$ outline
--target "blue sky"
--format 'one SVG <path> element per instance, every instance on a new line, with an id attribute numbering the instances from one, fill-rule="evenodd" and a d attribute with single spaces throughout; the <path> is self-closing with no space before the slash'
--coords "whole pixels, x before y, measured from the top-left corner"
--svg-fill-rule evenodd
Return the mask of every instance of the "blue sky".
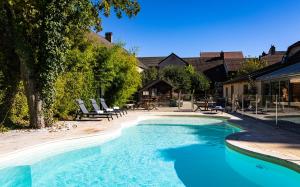
<path id="1" fill-rule="evenodd" d="M 107 31 L 113 32 L 114 41 L 121 41 L 126 43 L 126 49 L 138 48 L 138 56 L 166 56 L 173 52 L 182 57 L 197 57 L 201 51 L 229 51 L 242 50 L 245 56 L 257 56 L 261 54 L 263 50 L 268 51 L 271 44 L 274 44 L 278 50 L 284 50 L 293 43 L 300 40 L 300 0 L 139 0 L 141 6 L 141 10 L 137 17 L 129 19 L 125 17 L 119 20 L 114 16 L 103 19 L 103 25 L 104 29 L 102 35 Z"/>

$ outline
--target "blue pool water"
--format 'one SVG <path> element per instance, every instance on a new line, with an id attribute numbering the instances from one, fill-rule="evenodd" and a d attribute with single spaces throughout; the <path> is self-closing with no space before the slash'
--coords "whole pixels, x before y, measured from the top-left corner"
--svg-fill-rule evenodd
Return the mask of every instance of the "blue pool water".
<path id="1" fill-rule="evenodd" d="M 32 165 L 8 168 L 0 171 L 0 186 L 22 186 L 51 187 L 56 186 L 60 187 L 69 186 L 170 186 L 239 187 L 254 187 L 258 186 L 279 187 L 300 187 L 300 175 L 293 171 L 277 165 L 252 158 L 238 153 L 227 148 L 224 144 L 224 137 L 239 130 L 218 120 L 208 119 L 197 119 L 196 125 L 189 125 L 189 119 L 174 119 L 170 120 L 164 119 L 153 121 L 145 121 L 140 125 L 126 129 L 119 138 L 102 145 L 76 150 L 48 158 Z M 191 123 L 195 124 L 195 119 Z"/>

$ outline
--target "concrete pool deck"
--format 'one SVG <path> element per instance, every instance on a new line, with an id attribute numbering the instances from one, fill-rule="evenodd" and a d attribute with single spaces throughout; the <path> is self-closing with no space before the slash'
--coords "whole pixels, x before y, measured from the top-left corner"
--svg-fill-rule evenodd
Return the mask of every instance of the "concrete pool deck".
<path id="1" fill-rule="evenodd" d="M 0 135 L 0 159 L 8 156 L 25 149 L 30 149 L 35 146 L 55 142 L 62 142 L 68 140 L 73 140 L 86 137 L 97 136 L 104 136 L 112 132 L 120 130 L 122 123 L 133 123 L 138 120 L 139 117 L 144 116 L 207 116 L 217 116 L 229 118 L 228 122 L 238 125 L 246 131 L 228 136 L 226 142 L 234 148 L 239 148 L 248 151 L 244 153 L 248 154 L 252 152 L 270 156 L 270 159 L 263 158 L 259 157 L 259 158 L 275 162 L 279 164 L 284 165 L 298 171 L 300 167 L 300 134 L 292 133 L 281 129 L 277 129 L 261 121 L 243 116 L 224 113 L 212 114 L 205 114 L 198 112 L 172 112 L 161 109 L 156 111 L 131 111 L 124 117 L 116 118 L 112 121 L 108 122 L 105 118 L 101 121 L 88 121 L 64 122 L 72 125 L 76 125 L 78 127 L 56 132 L 50 132 L 46 130 L 20 131 L 11 131 Z M 294 167 L 271 160 L 275 158 L 278 158 L 289 163 L 294 163 Z"/>

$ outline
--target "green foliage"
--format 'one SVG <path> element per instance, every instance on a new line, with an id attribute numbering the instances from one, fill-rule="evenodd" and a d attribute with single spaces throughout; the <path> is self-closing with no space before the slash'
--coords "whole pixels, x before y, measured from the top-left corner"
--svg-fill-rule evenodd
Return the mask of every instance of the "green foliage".
<path id="1" fill-rule="evenodd" d="M 119 18 L 124 14 L 131 17 L 137 14 L 140 9 L 139 5 L 136 0 L 98 0 L 94 1 L 78 0 L 58 1 L 60 0 L 17 0 L 13 1 L 9 0 L 2 0 L 0 3 L 0 52 L 5 55 L 4 65 L 1 69 L 6 78 L 13 78 L 10 85 L 6 85 L 6 98 L 12 98 L 15 93 L 15 86 L 19 83 L 21 74 L 23 81 L 30 84 L 25 84 L 29 105 L 31 111 L 31 122 L 40 124 L 31 124 L 32 126 L 39 127 L 43 126 L 42 121 L 38 122 L 34 120 L 41 119 L 37 116 L 45 114 L 46 118 L 46 122 L 51 122 L 53 104 L 55 97 L 55 87 L 56 81 L 62 70 L 65 63 L 67 51 L 82 37 L 83 33 L 93 27 L 98 31 L 102 30 L 101 23 L 101 15 L 109 16 L 112 8 Z M 43 101 L 43 112 L 39 111 L 34 106 L 34 102 Z M 1 112 L 1 116 L 8 110 L 9 106 Z M 10 99 L 3 106 L 11 105 Z M 14 79 L 11 75 L 14 75 Z"/>
<path id="2" fill-rule="evenodd" d="M 191 75 L 195 75 L 196 73 L 195 69 L 192 65 L 188 65 L 185 69 L 187 73 L 187 74 Z"/>
<path id="3" fill-rule="evenodd" d="M 267 66 L 267 62 L 265 61 L 261 61 L 258 59 L 250 58 L 252 59 L 247 59 L 242 65 L 237 74 L 238 76 L 245 75 L 249 74 L 250 73 L 263 68 Z"/>
<path id="4" fill-rule="evenodd" d="M 67 72 L 60 75 L 57 80 L 55 86 L 57 94 L 55 103 L 54 104 L 53 109 L 55 116 L 61 119 L 69 119 L 71 115 L 75 114 L 78 108 L 77 104 L 75 103 L 75 99 L 80 98 L 88 102 L 90 98 L 96 98 L 96 91 L 93 82 L 94 82 L 93 73 L 90 69 L 85 71 L 77 72 L 75 71 Z"/>
<path id="5" fill-rule="evenodd" d="M 183 68 L 179 66 L 174 66 L 170 65 L 163 68 L 158 71 L 156 68 L 150 68 L 146 70 L 142 73 L 142 77 L 143 85 L 145 85 L 150 82 L 159 79 L 157 78 L 162 79 L 167 81 L 171 83 L 177 89 L 182 91 L 194 93 L 198 94 L 207 91 L 210 87 L 210 81 L 201 73 L 196 72 L 196 71 L 193 66 L 190 65 Z"/>
<path id="6" fill-rule="evenodd" d="M 191 92 L 198 95 L 208 90 L 209 90 L 210 86 L 210 82 L 203 73 L 199 72 L 201 73 L 196 72 L 196 71 L 193 66 L 190 65 L 185 68 L 185 69 L 191 80 Z"/>
<path id="7" fill-rule="evenodd" d="M 53 109 L 55 116 L 61 119 L 68 119 L 78 108 L 74 100 L 80 98 L 86 101 L 88 107 L 90 103 L 89 99 L 93 98 L 97 99 L 99 96 L 99 92 L 100 88 L 104 91 L 104 95 L 109 104 L 123 105 L 128 99 L 137 89 L 141 83 L 140 75 L 137 70 L 137 59 L 132 55 L 127 53 L 122 47 L 117 45 L 109 48 L 101 45 L 92 45 L 84 41 L 75 48 L 69 51 L 67 56 L 67 60 L 65 64 L 65 70 L 57 79 L 55 86 L 57 94 Z"/>
<path id="8" fill-rule="evenodd" d="M 201 73 L 194 73 L 196 74 L 191 74 L 191 88 L 194 93 L 199 94 L 202 92 L 204 92 L 208 90 L 209 90 L 210 86 L 210 82 L 206 77 L 206 76 Z"/>
<path id="9" fill-rule="evenodd" d="M 8 131 L 9 129 L 5 126 L 2 124 L 0 124 L 0 133 L 3 133 Z"/>
<path id="10" fill-rule="evenodd" d="M 95 68 L 94 66 L 95 77 L 98 87 L 104 90 L 104 95 L 109 104 L 114 105 L 124 105 L 131 96 L 136 92 L 138 88 L 141 84 L 141 78 L 139 73 L 137 69 L 138 62 L 134 55 L 130 54 L 123 50 L 120 46 L 117 45 L 111 48 L 105 48 L 101 47 L 97 49 L 96 59 Z"/>
<path id="11" fill-rule="evenodd" d="M 165 80 L 169 82 L 177 89 L 183 91 L 189 91 L 191 87 L 191 81 L 190 76 L 186 70 L 186 69 L 179 66 L 175 66 L 169 65 L 171 66 L 167 66 L 160 70 L 160 77 Z"/>
<path id="12" fill-rule="evenodd" d="M 153 67 L 150 68 L 145 70 L 144 70 L 141 75 L 142 79 L 142 85 L 144 86 L 152 81 L 157 80 L 158 78 L 158 72 L 157 68 Z"/>
<path id="13" fill-rule="evenodd" d="M 10 112 L 9 117 L 14 126 L 17 126 L 24 127 L 29 125 L 29 120 L 28 122 L 29 116 L 29 111 L 27 103 L 27 99 L 24 93 L 24 86 L 22 82 L 18 85 L 18 89 L 13 101 Z"/>

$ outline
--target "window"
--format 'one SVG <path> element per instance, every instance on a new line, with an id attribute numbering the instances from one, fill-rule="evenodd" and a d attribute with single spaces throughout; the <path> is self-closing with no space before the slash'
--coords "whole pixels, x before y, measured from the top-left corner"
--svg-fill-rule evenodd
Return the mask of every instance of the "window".
<path id="1" fill-rule="evenodd" d="M 263 86 L 263 95 L 271 96 L 269 95 L 271 95 L 270 88 L 270 83 L 264 83 Z"/>
<path id="2" fill-rule="evenodd" d="M 289 91 L 288 89 L 289 85 L 288 81 L 280 81 L 280 100 L 284 102 L 288 102 L 289 100 Z"/>
<path id="3" fill-rule="evenodd" d="M 275 82 L 271 82 L 271 95 L 276 96 L 274 95 L 279 95 L 279 82 L 277 81 Z"/>
<path id="4" fill-rule="evenodd" d="M 300 83 L 292 83 L 291 86 L 291 94 L 292 102 L 300 102 Z"/>
<path id="5" fill-rule="evenodd" d="M 152 91 L 151 97 L 152 96 L 154 97 L 157 96 L 157 88 L 153 88 Z"/>
<path id="6" fill-rule="evenodd" d="M 149 96 L 149 91 L 143 91 L 143 96 Z"/>

